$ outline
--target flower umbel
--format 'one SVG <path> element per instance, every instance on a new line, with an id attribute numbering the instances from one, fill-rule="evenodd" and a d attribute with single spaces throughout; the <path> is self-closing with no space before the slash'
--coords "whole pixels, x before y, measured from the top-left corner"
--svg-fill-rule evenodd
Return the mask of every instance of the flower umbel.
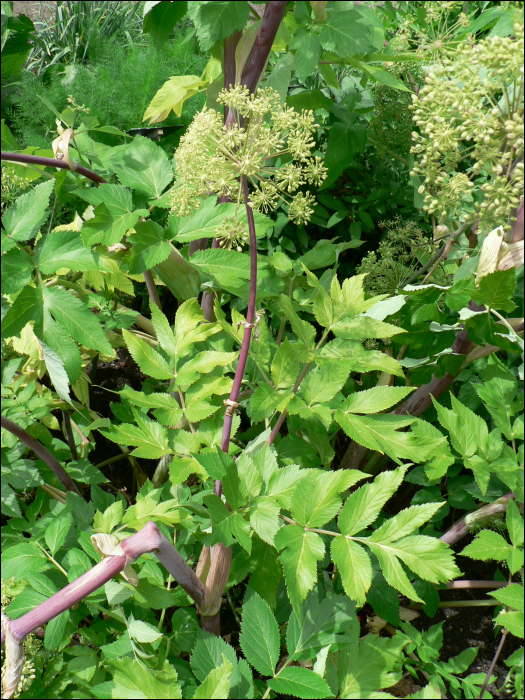
<path id="1" fill-rule="evenodd" d="M 310 193 L 296 192 L 304 184 L 319 186 L 325 180 L 327 172 L 320 157 L 311 155 L 315 144 L 313 137 L 317 125 L 312 111 L 297 112 L 291 108 L 281 107 L 279 94 L 270 88 L 262 89 L 256 94 L 250 94 L 247 88 L 236 86 L 219 93 L 218 102 L 230 108 L 235 123 L 224 126 L 220 113 L 207 108 L 197 115 L 183 137 L 175 153 L 177 187 L 172 192 L 171 209 L 181 217 L 200 207 L 202 199 L 212 194 L 229 197 L 233 201 L 242 202 L 243 198 L 239 183 L 240 176 L 245 174 L 251 186 L 250 204 L 255 210 L 264 213 L 272 212 L 282 202 L 289 206 L 289 218 L 297 223 L 306 223 L 312 215 L 314 199 Z M 229 220 L 217 232 L 223 247 L 237 249 L 246 241 L 245 232 L 238 231 Z"/>

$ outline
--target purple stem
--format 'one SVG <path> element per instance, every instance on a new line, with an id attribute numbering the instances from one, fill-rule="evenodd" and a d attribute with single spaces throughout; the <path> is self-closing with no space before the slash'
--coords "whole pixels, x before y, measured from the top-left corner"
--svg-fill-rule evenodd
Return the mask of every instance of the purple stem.
<path id="1" fill-rule="evenodd" d="M 146 270 L 144 273 L 143 272 L 147 288 L 151 301 L 156 304 L 159 309 L 161 309 L 160 299 L 158 293 L 153 277 L 151 270 Z"/>
<path id="2" fill-rule="evenodd" d="M 62 411 L 63 421 L 64 419 L 64 425 L 67 437 L 68 444 L 70 449 L 73 460 L 78 460 L 78 454 L 72 430 L 71 419 L 70 414 L 66 411 Z"/>
<path id="3" fill-rule="evenodd" d="M 23 163 L 41 165 L 63 169 L 72 170 L 65 161 L 61 160 L 44 157 L 18 153 L 2 152 L 1 153 L 1 160 Z M 98 184 L 108 183 L 104 178 L 84 167 L 79 165 L 75 172 L 85 177 Z"/>
<path id="4" fill-rule="evenodd" d="M 233 402 L 237 402 L 241 387 L 248 356 L 252 332 L 252 326 L 255 314 L 257 283 L 257 246 L 253 212 L 249 202 L 249 192 L 247 178 L 243 175 L 241 179 L 247 215 L 250 241 L 250 283 L 249 300 L 246 321 L 249 326 L 245 327 L 239 359 L 229 400 Z M 221 445 L 222 452 L 228 453 L 233 417 L 232 410 L 227 410 L 225 415 Z M 216 481 L 215 490 L 220 494 L 222 490 L 221 481 Z"/>
<path id="5" fill-rule="evenodd" d="M 256 39 L 244 68 L 241 79 L 241 84 L 247 86 L 251 93 L 255 92 L 265 66 L 270 51 L 280 24 L 283 18 L 287 4 L 286 0 L 270 0 L 266 7 Z"/>
<path id="6" fill-rule="evenodd" d="M 124 570 L 125 566 L 134 561 L 144 554 L 153 551 L 172 576 L 201 607 L 205 601 L 205 587 L 193 571 L 180 555 L 173 545 L 162 533 L 154 522 L 149 521 L 141 531 L 122 541 L 120 545 L 123 554 L 109 555 L 91 569 L 57 593 L 18 619 L 9 621 L 9 628 L 15 640 L 19 643 L 31 632 L 79 602 Z M 4 644 L 4 637 L 2 632 L 2 644 Z"/>
<path id="7" fill-rule="evenodd" d="M 71 491 L 81 496 L 80 492 L 73 480 L 57 459 L 48 451 L 46 447 L 31 435 L 24 429 L 14 422 L 2 415 L 1 418 L 1 427 L 7 430 L 33 450 L 37 456 L 45 462 L 51 469 L 67 491 Z"/>

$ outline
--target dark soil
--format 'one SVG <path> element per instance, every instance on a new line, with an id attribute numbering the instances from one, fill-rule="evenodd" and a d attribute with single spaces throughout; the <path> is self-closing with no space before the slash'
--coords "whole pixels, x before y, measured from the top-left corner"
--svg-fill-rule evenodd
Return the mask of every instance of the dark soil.
<path id="1" fill-rule="evenodd" d="M 440 608 L 431 620 L 423 611 L 420 617 L 410 623 L 419 630 L 426 630 L 433 625 L 444 621 L 443 630 L 444 641 L 439 661 L 447 661 L 469 647 L 479 648 L 477 657 L 469 669 L 462 675 L 466 677 L 472 673 L 480 673 L 487 674 L 500 640 L 500 630 L 495 634 L 493 621 L 495 606 L 490 607 Z M 493 580 L 497 567 L 495 562 L 484 562 L 470 559 L 459 554 L 473 539 L 471 535 L 452 546 L 457 556 L 457 565 L 463 573 L 462 579 L 471 580 Z M 522 646 L 522 641 L 509 633 L 492 674 L 497 678 L 495 683 L 488 686 L 488 690 L 494 698 L 508 698 L 513 697 L 502 688 L 509 669 L 504 662 L 514 651 Z M 493 600 L 484 589 L 470 590 L 469 589 L 440 591 L 440 601 L 481 600 Z M 518 577 L 514 577 L 518 583 Z"/>

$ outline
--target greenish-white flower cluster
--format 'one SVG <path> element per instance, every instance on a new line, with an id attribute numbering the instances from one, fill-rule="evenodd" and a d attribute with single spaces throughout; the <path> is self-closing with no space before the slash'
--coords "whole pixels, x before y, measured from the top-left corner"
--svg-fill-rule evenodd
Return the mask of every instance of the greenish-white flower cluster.
<path id="1" fill-rule="evenodd" d="M 234 118 L 233 123 L 224 125 L 221 114 L 211 109 L 205 109 L 197 115 L 183 137 L 175 153 L 177 187 L 172 192 L 171 209 L 181 217 L 200 207 L 203 199 L 211 194 L 225 196 L 238 203 L 244 201 L 239 178 L 245 175 L 250 185 L 250 204 L 257 211 L 264 213 L 272 212 L 282 202 L 288 206 L 290 219 L 299 224 L 307 222 L 313 213 L 314 197 L 308 192 L 298 192 L 300 187 L 307 184 L 317 186 L 324 181 L 327 172 L 320 157 L 311 155 L 315 145 L 313 137 L 317 125 L 312 111 L 296 112 L 293 108 L 281 107 L 279 94 L 270 88 L 259 90 L 256 95 L 250 94 L 247 88 L 237 86 L 220 92 L 218 102 L 229 107 Z M 231 221 L 224 224 L 217 233 L 223 247 L 238 247 L 247 239 Z"/>
<path id="2" fill-rule="evenodd" d="M 442 222 L 463 220 L 475 210 L 480 222 L 480 231 L 487 232 L 500 225 L 510 228 L 514 219 L 513 215 L 522 195 L 524 182 L 523 157 L 523 140 L 524 52 L 523 27 L 523 23 L 514 26 L 515 37 L 489 37 L 474 45 L 467 43 L 461 44 L 456 50 L 445 53 L 442 63 L 432 68 L 419 95 L 413 97 L 414 120 L 421 131 L 413 133 L 412 152 L 418 159 L 411 174 L 424 180 L 419 192 L 424 195 L 424 209 Z M 477 187 L 481 191 L 479 197 L 472 197 Z"/>

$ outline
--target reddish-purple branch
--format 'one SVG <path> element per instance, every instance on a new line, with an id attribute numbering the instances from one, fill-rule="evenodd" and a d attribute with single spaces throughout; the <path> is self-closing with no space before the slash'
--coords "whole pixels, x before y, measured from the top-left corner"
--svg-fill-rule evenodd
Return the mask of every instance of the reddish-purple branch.
<path id="1" fill-rule="evenodd" d="M 145 553 L 154 552 L 171 575 L 201 608 L 206 602 L 206 593 L 204 585 L 180 555 L 173 545 L 162 533 L 154 522 L 150 521 L 137 533 L 122 541 L 116 552 L 106 557 L 91 569 L 57 593 L 18 619 L 8 621 L 9 629 L 16 642 L 20 644 L 28 634 L 79 602 L 124 570 L 127 565 L 133 562 Z M 2 630 L 2 644 L 4 644 L 4 635 Z"/>
<path id="2" fill-rule="evenodd" d="M 241 84 L 246 86 L 253 93 L 256 89 L 267 61 L 270 50 L 285 12 L 287 3 L 286 0 L 270 0 L 266 7 L 256 39 L 242 73 Z"/>
<path id="3" fill-rule="evenodd" d="M 14 422 L 2 415 L 1 418 L 1 427 L 7 430 L 24 443 L 38 455 L 47 465 L 51 469 L 67 491 L 72 491 L 81 497 L 80 492 L 73 480 L 57 459 L 48 451 L 46 447 L 31 435 L 24 429 Z"/>
<path id="4" fill-rule="evenodd" d="M 71 170 L 68 164 L 63 160 L 54 159 L 26 154 L 5 152 L 1 151 L 1 160 L 30 164 L 41 165 L 63 169 Z M 78 165 L 75 172 L 85 177 L 98 184 L 108 183 L 103 177 L 91 171 L 83 166 Z"/>
<path id="5" fill-rule="evenodd" d="M 247 361 L 255 314 L 257 283 L 257 251 L 256 236 L 253 212 L 249 202 L 249 191 L 246 177 L 242 175 L 241 180 L 247 215 L 250 241 L 250 281 L 249 300 L 242 344 L 238 363 L 232 388 L 229 399 L 233 404 L 237 403 Z M 232 406 L 228 406 L 225 415 L 221 445 L 222 452 L 228 453 L 234 411 Z M 220 481 L 218 489 L 220 492 Z"/>

